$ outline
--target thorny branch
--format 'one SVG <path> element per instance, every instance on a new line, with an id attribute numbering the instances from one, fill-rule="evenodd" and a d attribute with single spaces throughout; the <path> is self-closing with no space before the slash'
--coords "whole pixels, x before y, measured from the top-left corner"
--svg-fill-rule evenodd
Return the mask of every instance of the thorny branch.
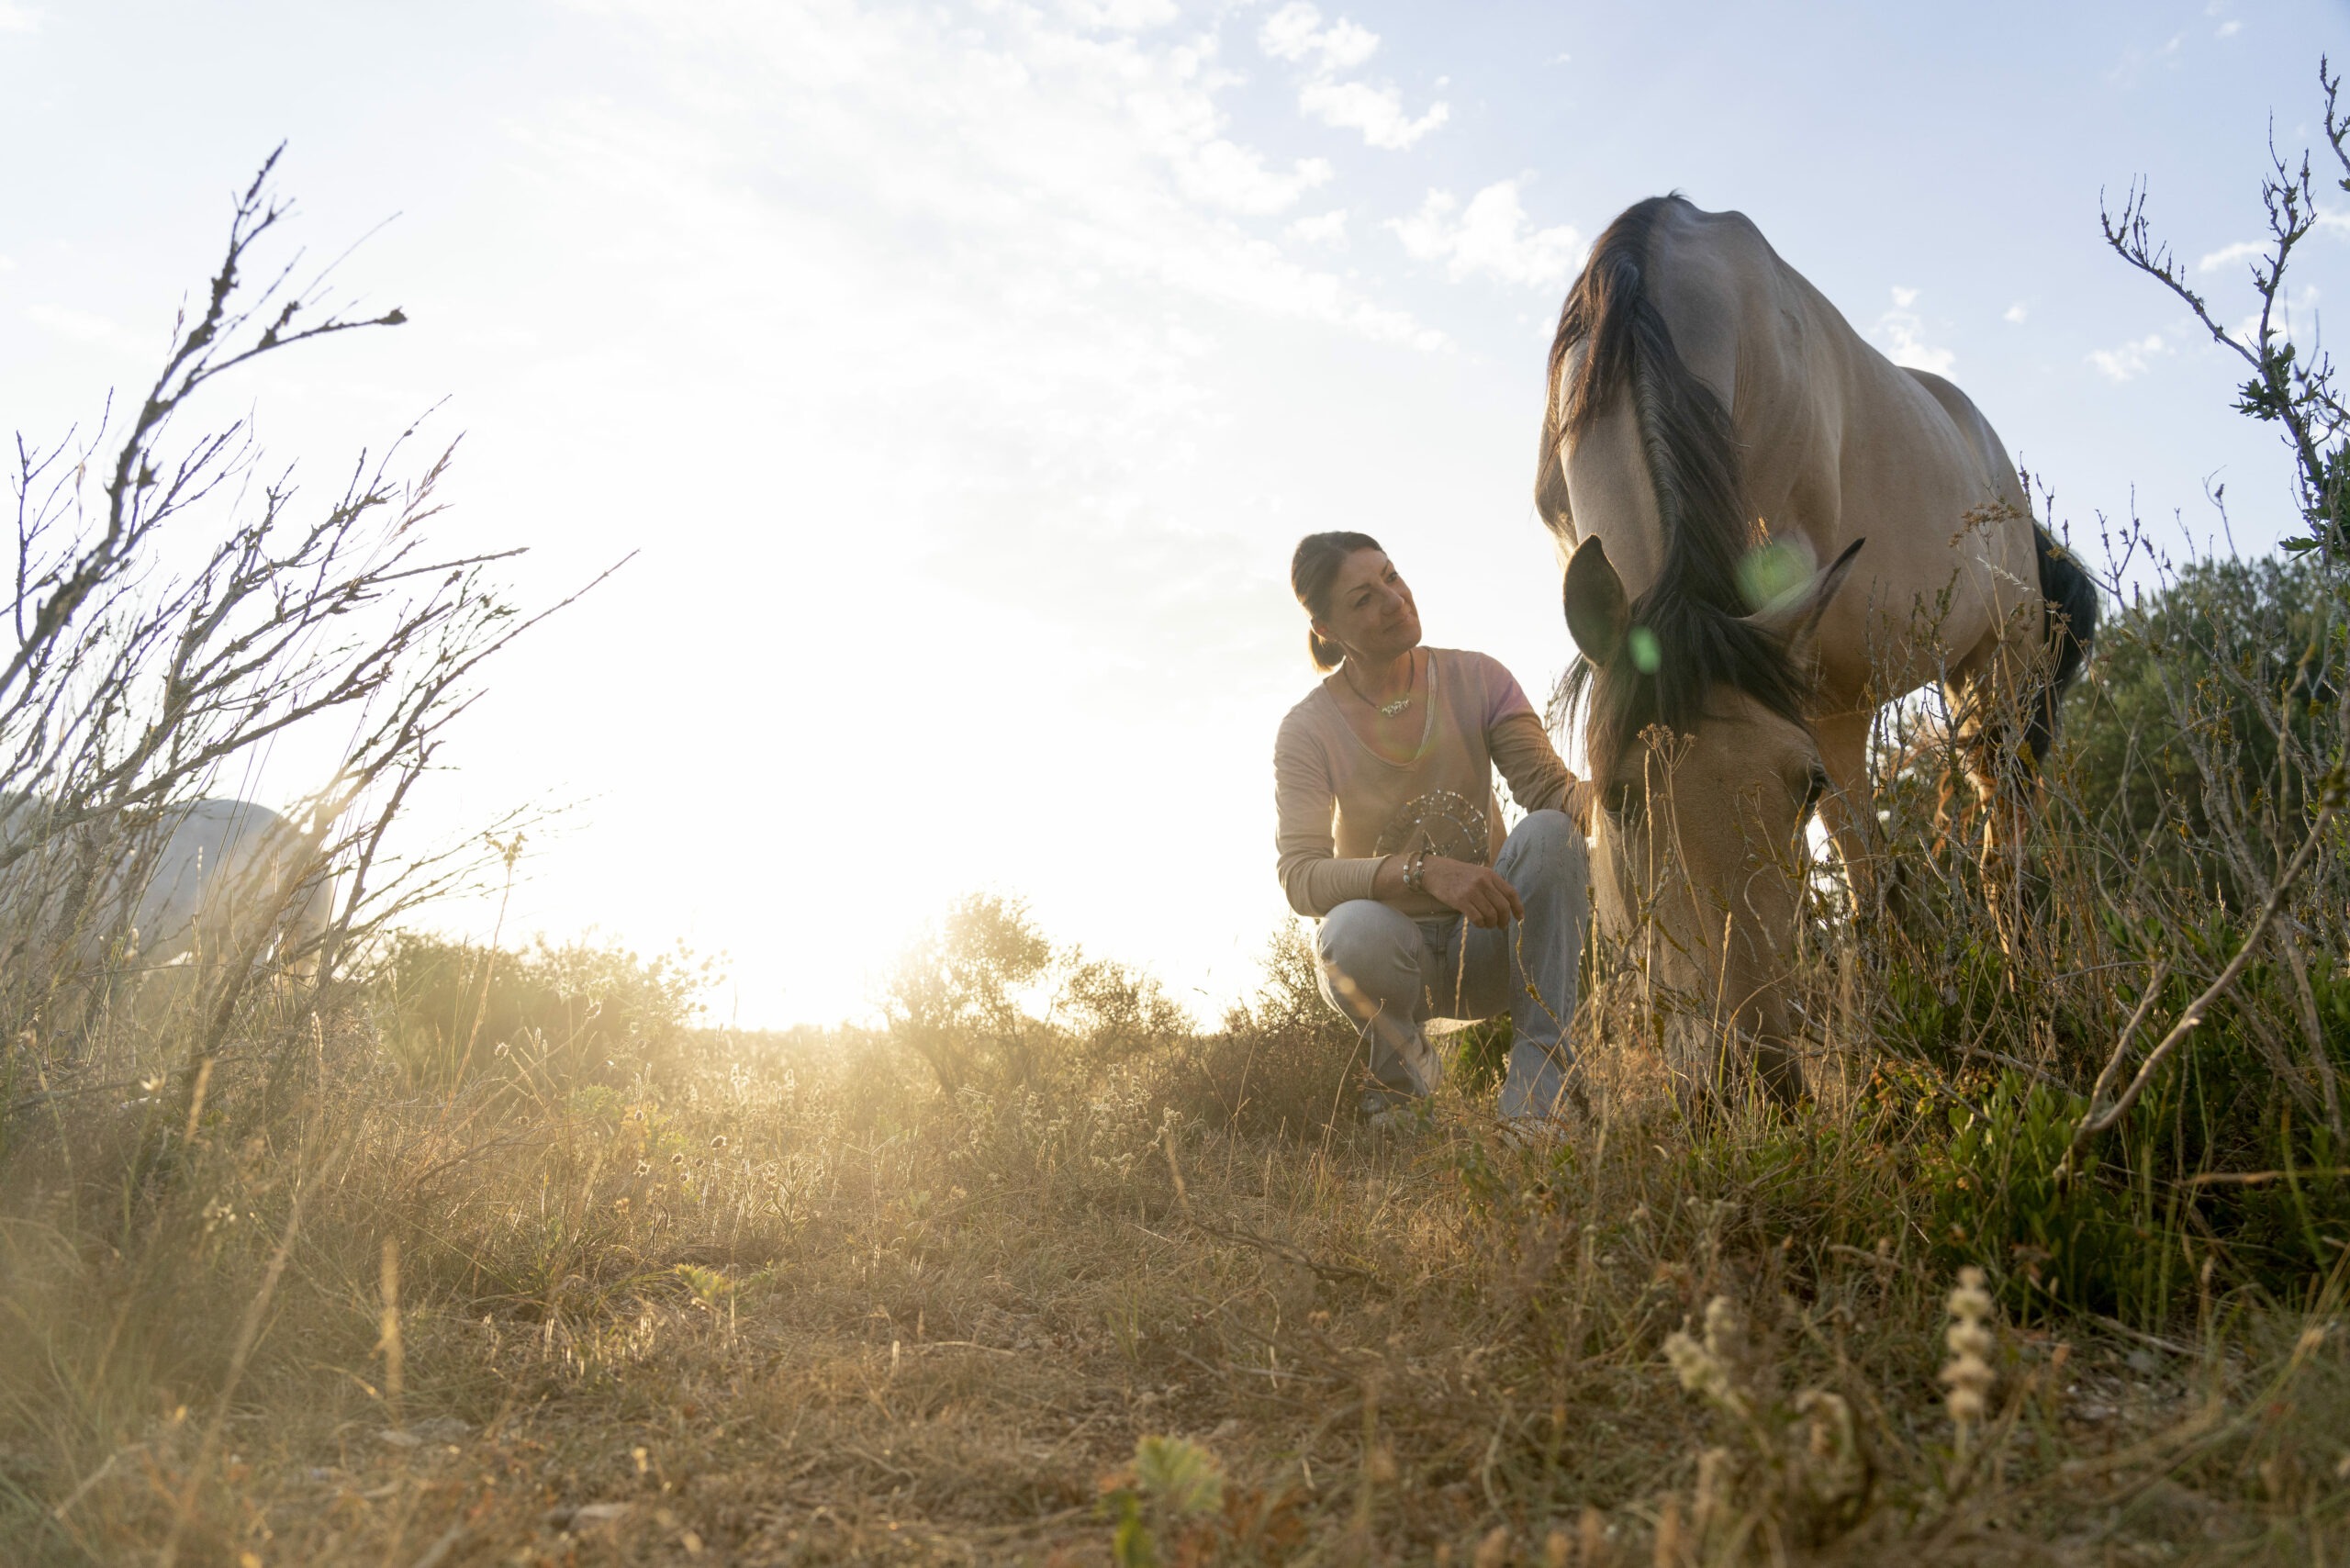
<path id="1" fill-rule="evenodd" d="M 2157 281 L 2183 303 L 2213 342 L 2240 358 L 2252 374 L 2240 388 L 2236 409 L 2257 420 L 2278 423 L 2294 457 L 2307 536 L 2287 542 L 2288 550 L 2321 550 L 2333 559 L 2350 558 L 2350 449 L 2342 439 L 2350 423 L 2331 358 L 2319 345 L 2312 322 L 2306 359 L 2293 337 L 2286 277 L 2296 249 L 2328 216 L 2317 205 L 2315 178 L 2307 151 L 2297 164 L 2276 148 L 2272 128 L 2263 198 L 2268 232 L 2267 248 L 2250 263 L 2250 279 L 2260 307 L 2250 321 L 2232 329 L 2216 315 L 2209 300 L 2188 282 L 2186 269 L 2168 243 L 2154 237 L 2147 217 L 2147 188 L 2133 181 L 2117 210 L 2101 211 L 2101 227 L 2108 244 L 2130 265 Z M 2350 194 L 2350 111 L 2340 103 L 2341 78 L 2322 57 L 2319 65 L 2326 142 L 2340 170 L 2331 183 Z"/>

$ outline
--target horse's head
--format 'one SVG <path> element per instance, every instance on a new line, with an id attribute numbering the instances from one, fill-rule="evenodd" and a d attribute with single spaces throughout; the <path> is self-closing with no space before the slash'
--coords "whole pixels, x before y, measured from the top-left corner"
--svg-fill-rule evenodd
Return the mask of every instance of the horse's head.
<path id="1" fill-rule="evenodd" d="M 1704 1034 L 1714 1070 L 1739 1066 L 1746 1051 L 1722 1047 L 1740 1036 L 1755 1054 L 1766 1088 L 1782 1100 L 1801 1092 L 1801 1072 L 1787 1047 L 1795 1035 L 1785 988 L 1801 893 L 1803 827 L 1828 782 L 1806 714 L 1811 694 L 1812 639 L 1819 616 L 1851 569 L 1858 541 L 1821 573 L 1798 572 L 1796 585 L 1748 614 L 1735 614 L 1660 587 L 1631 601 L 1598 536 L 1583 539 L 1567 568 L 1563 595 L 1567 624 L 1583 657 L 1575 676 L 1588 689 L 1587 754 L 1595 792 L 1593 875 L 1600 928 L 1628 949 L 1661 1000 L 1669 1000 L 1682 1029 Z"/>

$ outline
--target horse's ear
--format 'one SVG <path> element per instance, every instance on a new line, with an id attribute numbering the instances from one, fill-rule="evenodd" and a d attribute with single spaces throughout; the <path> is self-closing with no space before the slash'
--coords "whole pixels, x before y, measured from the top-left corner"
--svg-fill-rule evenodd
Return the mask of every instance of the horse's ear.
<path id="1" fill-rule="evenodd" d="M 1806 588 L 1770 609 L 1749 615 L 1745 620 L 1784 640 L 1791 647 L 1800 648 L 1807 644 L 1822 615 L 1849 576 L 1865 539 L 1855 539 L 1823 570 L 1815 575 Z"/>
<path id="2" fill-rule="evenodd" d="M 1575 550 L 1565 571 L 1562 590 L 1564 615 L 1570 633 L 1583 656 L 1595 666 L 1606 666 L 1623 646 L 1628 625 L 1628 605 L 1621 580 L 1609 560 L 1601 539 L 1595 535 L 1585 538 Z"/>

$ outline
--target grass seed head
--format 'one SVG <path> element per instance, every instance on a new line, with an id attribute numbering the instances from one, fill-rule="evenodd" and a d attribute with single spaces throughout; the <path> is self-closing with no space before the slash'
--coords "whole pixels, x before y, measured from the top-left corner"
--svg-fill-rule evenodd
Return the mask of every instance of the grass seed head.
<path id="1" fill-rule="evenodd" d="M 1703 1342 L 1683 1331 L 1677 1331 L 1667 1338 L 1663 1349 L 1684 1387 L 1736 1417 L 1744 1418 L 1750 1412 L 1750 1404 L 1738 1383 L 1737 1368 L 1740 1335 L 1736 1315 L 1726 1297 L 1716 1296 L 1707 1304 Z"/>
<path id="2" fill-rule="evenodd" d="M 1996 1344 L 1989 1322 L 1993 1303 L 1986 1288 L 1986 1275 L 1980 1268 L 1963 1268 L 1957 1283 L 1945 1302 L 1950 1320 L 1945 1338 L 1951 1357 L 1939 1376 L 1948 1390 L 1945 1405 L 1963 1451 L 1987 1408 L 1987 1394 L 1997 1377 L 1988 1359 Z"/>

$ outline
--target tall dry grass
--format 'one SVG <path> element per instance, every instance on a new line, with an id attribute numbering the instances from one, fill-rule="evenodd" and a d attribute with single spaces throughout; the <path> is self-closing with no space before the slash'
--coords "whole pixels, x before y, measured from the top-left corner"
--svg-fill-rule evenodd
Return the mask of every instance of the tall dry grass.
<path id="1" fill-rule="evenodd" d="M 2338 1269 L 2283 1298 L 2199 1249 L 2175 1309 L 2134 1325 L 2039 1296 L 1982 1293 L 1977 1413 L 1953 1421 L 1945 1197 L 1931 1177 L 1949 1140 L 1852 1082 L 1794 1119 L 1743 1106 L 1693 1121 L 1658 1058 L 1598 1013 L 1583 1025 L 1590 1112 L 1552 1148 L 1499 1137 L 1471 1092 L 1449 1086 L 1423 1131 L 1394 1138 L 1323 1121 L 1261 1131 L 1203 1068 L 1284 1020 L 1278 989 L 1214 1036 L 1171 1032 L 1101 1065 L 1078 1029 L 1059 1031 L 1051 1071 L 946 1094 L 912 1049 L 880 1034 L 755 1036 L 695 1029 L 682 1007 L 583 1057 L 562 1023 L 666 981 L 616 957 L 579 991 L 549 995 L 519 962 L 488 989 L 519 1021 L 455 1081 L 421 1088 L 383 1044 L 401 997 L 388 975 L 316 1012 L 264 999 L 241 1024 L 274 1047 L 217 1077 L 191 1138 L 129 1100 L 48 1103 L 12 1121 L 0 1230 L 11 1333 L 0 1340 L 0 1532 L 29 1561 L 1099 1561 L 1123 1538 L 1126 1561 L 1729 1562 L 1761 1556 L 2098 1561 L 2135 1553 L 2319 1562 L 2342 1523 L 2347 1397 Z M 1352 1042 L 1326 1035 L 1318 1056 L 1291 1037 L 1284 1069 L 1335 1092 Z"/>

